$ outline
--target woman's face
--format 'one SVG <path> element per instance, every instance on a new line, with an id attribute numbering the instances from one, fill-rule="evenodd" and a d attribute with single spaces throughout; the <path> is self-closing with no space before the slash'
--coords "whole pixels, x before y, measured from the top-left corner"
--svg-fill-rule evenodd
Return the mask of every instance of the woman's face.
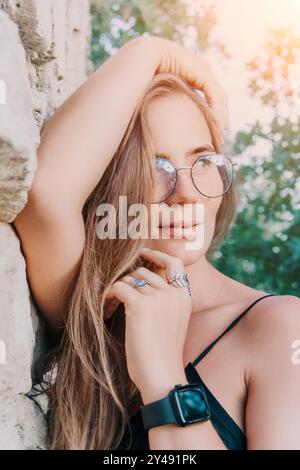
<path id="1" fill-rule="evenodd" d="M 222 196 L 213 198 L 207 197 L 198 192 L 192 181 L 190 170 L 184 169 L 179 171 L 177 185 L 172 195 L 162 203 L 151 205 L 161 210 L 167 216 L 167 220 L 179 222 L 185 225 L 192 224 L 191 220 L 199 222 L 196 230 L 189 228 L 185 237 L 183 230 L 180 238 L 168 229 L 158 229 L 161 224 L 165 225 L 161 216 L 158 220 L 149 213 L 149 231 L 150 237 L 145 244 L 150 248 L 159 250 L 180 258 L 185 266 L 195 263 L 200 257 L 204 256 L 210 245 L 214 234 L 216 215 L 222 200 Z M 177 168 L 191 166 L 199 156 L 216 153 L 213 148 L 210 132 L 204 116 L 195 103 L 187 95 L 174 95 L 158 99 L 152 102 L 149 108 L 149 123 L 155 151 L 154 159 L 163 154 Z M 197 248 L 187 248 L 195 238 L 203 240 Z M 189 150 L 200 147 L 204 149 L 193 155 L 185 156 Z M 151 228 L 157 229 L 158 236 L 151 238 Z M 153 201 L 157 201 L 159 196 L 156 189 Z M 186 238 L 190 232 L 194 238 Z M 192 213 L 187 211 L 188 206 Z M 171 213 L 174 214 L 168 219 Z M 165 235 L 163 240 L 163 230 Z"/>

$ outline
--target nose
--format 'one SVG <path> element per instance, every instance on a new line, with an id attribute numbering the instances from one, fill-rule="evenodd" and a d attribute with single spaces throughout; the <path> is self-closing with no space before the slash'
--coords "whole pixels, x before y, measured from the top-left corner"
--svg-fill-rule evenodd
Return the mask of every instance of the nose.
<path id="1" fill-rule="evenodd" d="M 167 202 L 171 205 L 175 203 L 190 203 L 203 202 L 207 200 L 208 198 L 201 194 L 195 187 L 192 180 L 191 171 L 191 167 L 181 167 L 177 169 L 178 171 L 178 176 L 177 183 L 175 189 L 173 193 Z"/>

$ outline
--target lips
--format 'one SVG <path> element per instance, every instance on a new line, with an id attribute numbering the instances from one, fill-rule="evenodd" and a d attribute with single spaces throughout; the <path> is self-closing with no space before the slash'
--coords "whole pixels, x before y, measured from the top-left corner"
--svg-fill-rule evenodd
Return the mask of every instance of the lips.
<path id="1" fill-rule="evenodd" d="M 175 221 L 165 225 L 160 224 L 159 227 L 160 228 L 175 228 L 173 227 L 180 228 L 191 228 L 196 226 L 200 224 L 200 221 L 192 220 L 194 221 Z"/>
<path id="2" fill-rule="evenodd" d="M 187 238 L 191 239 L 195 238 L 196 235 L 198 231 L 202 225 L 201 223 L 196 223 L 193 225 L 180 222 L 180 224 L 174 225 L 175 224 L 162 226 L 158 229 L 162 235 L 162 236 L 166 236 L 172 238 L 187 239 Z"/>

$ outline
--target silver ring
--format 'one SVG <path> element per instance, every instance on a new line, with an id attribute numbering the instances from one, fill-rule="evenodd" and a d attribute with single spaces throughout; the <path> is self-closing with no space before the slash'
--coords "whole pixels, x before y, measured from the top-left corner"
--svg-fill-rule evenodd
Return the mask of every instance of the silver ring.
<path id="1" fill-rule="evenodd" d="M 145 287 L 146 284 L 150 285 L 149 282 L 146 281 L 141 279 L 134 278 L 131 283 L 134 288 L 140 288 Z"/>
<path id="2" fill-rule="evenodd" d="M 185 272 L 173 272 L 172 275 L 171 279 L 168 280 L 168 283 L 172 283 L 175 287 L 187 287 L 189 295 L 192 296 L 190 286 L 190 284 L 187 273 Z"/>

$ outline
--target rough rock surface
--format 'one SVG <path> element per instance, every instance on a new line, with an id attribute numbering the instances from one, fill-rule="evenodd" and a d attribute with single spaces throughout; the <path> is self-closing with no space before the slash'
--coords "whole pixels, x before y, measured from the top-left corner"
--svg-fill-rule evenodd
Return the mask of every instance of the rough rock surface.
<path id="1" fill-rule="evenodd" d="M 38 352 L 43 348 L 43 322 L 37 315 L 26 278 L 26 264 L 20 248 L 20 242 L 11 223 L 27 203 L 27 193 L 32 183 L 37 166 L 36 149 L 39 143 L 40 130 L 43 124 L 67 96 L 84 81 L 92 68 L 88 59 L 90 42 L 90 17 L 88 0 L 0 0 L 0 449 L 45 449 L 45 402 L 42 407 L 32 397 L 32 365 Z"/>

